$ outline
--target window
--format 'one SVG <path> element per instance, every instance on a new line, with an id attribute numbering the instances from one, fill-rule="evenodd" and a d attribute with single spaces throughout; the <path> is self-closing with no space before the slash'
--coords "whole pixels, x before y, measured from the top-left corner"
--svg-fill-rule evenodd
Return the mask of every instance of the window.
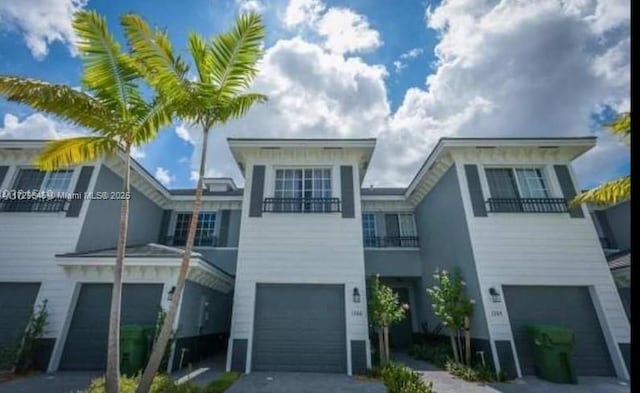
<path id="1" fill-rule="evenodd" d="M 487 180 L 489 185 L 490 193 L 492 198 L 548 198 L 550 194 L 546 185 L 542 169 L 536 168 L 491 168 L 486 170 Z"/>
<path id="2" fill-rule="evenodd" d="M 194 246 L 215 246 L 216 244 L 214 235 L 216 216 L 216 212 L 201 212 L 198 216 L 198 220 L 194 242 Z M 184 246 L 186 243 L 192 213 L 178 213 L 176 216 L 176 220 L 172 245 L 178 246 Z"/>
<path id="3" fill-rule="evenodd" d="M 545 178 L 543 169 L 537 168 L 487 168 L 485 171 L 491 197 L 488 201 L 490 212 L 528 212 L 543 213 L 566 212 L 567 208 L 565 198 L 552 198 Z"/>
<path id="4" fill-rule="evenodd" d="M 42 171 L 35 169 L 19 169 L 14 185 L 14 189 L 17 191 L 36 191 L 53 192 L 55 193 L 68 191 L 71 180 L 73 174 L 73 170 L 60 170 L 49 172 Z"/>
<path id="5" fill-rule="evenodd" d="M 274 194 L 275 200 L 271 210 L 280 212 L 329 211 L 333 211 L 334 207 L 329 200 L 332 196 L 331 168 L 309 168 L 307 169 L 276 169 Z"/>
<path id="6" fill-rule="evenodd" d="M 363 213 L 362 216 L 363 235 L 364 247 L 374 247 L 376 243 L 376 231 L 375 218 L 375 214 L 371 213 Z"/>

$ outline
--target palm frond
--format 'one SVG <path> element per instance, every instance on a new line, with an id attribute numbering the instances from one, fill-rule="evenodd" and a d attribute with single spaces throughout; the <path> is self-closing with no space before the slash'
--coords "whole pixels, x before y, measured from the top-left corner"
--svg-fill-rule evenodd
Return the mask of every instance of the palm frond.
<path id="1" fill-rule="evenodd" d="M 261 46 L 265 33 L 264 25 L 259 14 L 251 12 L 238 17 L 235 25 L 229 32 L 220 34 L 212 39 L 211 52 L 213 57 L 212 68 L 213 81 L 221 96 L 231 97 L 243 89 L 248 88 L 258 72 L 257 64 L 263 53 Z"/>
<path id="2" fill-rule="evenodd" d="M 631 189 L 630 188 L 631 181 L 630 176 L 625 176 L 602 184 L 597 187 L 578 195 L 570 202 L 569 206 L 571 208 L 583 203 L 592 203 L 598 205 L 604 205 L 615 204 L 629 198 Z"/>
<path id="3" fill-rule="evenodd" d="M 612 133 L 620 138 L 628 145 L 630 144 L 631 131 L 630 116 L 630 112 L 625 112 L 620 114 L 613 122 L 607 124 L 607 127 Z"/>
<path id="4" fill-rule="evenodd" d="M 115 153 L 119 147 L 118 143 L 114 140 L 110 138 L 101 136 L 91 136 L 87 137 L 77 137 L 51 141 L 46 143 L 44 148 L 40 154 L 36 157 L 35 163 L 40 170 L 51 171 L 86 162 L 93 161 L 105 155 Z"/>
<path id="5" fill-rule="evenodd" d="M 132 129 L 130 140 L 133 145 L 138 146 L 145 144 L 153 139 L 161 128 L 171 123 L 172 119 L 172 113 L 174 106 L 173 100 L 169 98 L 156 97 L 150 104 L 146 104 L 138 114 L 137 112 L 136 125 Z"/>
<path id="6" fill-rule="evenodd" d="M 259 93 L 246 93 L 244 94 L 238 95 L 228 100 L 225 103 L 217 117 L 218 117 L 217 122 L 224 123 L 230 120 L 239 118 L 245 115 L 252 106 L 257 103 L 263 103 L 267 101 L 267 96 Z"/>
<path id="7" fill-rule="evenodd" d="M 172 46 L 167 34 L 157 29 L 152 30 L 143 18 L 138 15 L 131 13 L 122 16 L 121 21 L 129 47 L 136 61 L 144 67 L 145 71 L 144 77 L 155 90 L 162 91 L 165 96 L 180 97 L 186 95 L 184 80 L 189 66 L 178 56 L 174 55 Z"/>
<path id="8" fill-rule="evenodd" d="M 209 55 L 209 49 L 205 40 L 200 36 L 197 33 L 191 32 L 188 38 L 188 47 L 194 61 L 194 64 L 198 73 L 200 82 L 204 84 L 208 84 L 211 82 L 212 74 L 212 59 Z"/>
<path id="9" fill-rule="evenodd" d="M 131 66 L 127 54 L 122 52 L 119 44 L 108 30 L 105 18 L 93 10 L 85 10 L 75 13 L 73 27 L 78 37 L 77 46 L 84 64 L 83 83 L 107 106 L 113 110 L 117 110 L 125 114 L 130 103 L 128 94 L 133 86 L 133 82 L 138 76 L 135 68 Z"/>
<path id="10" fill-rule="evenodd" d="M 112 119 L 117 115 L 112 113 L 98 100 L 90 95 L 63 85 L 57 85 L 33 79 L 10 76 L 0 76 L 0 94 L 10 101 L 28 105 L 35 109 L 58 117 L 75 125 L 99 132 L 108 130 L 114 122 L 106 122 L 105 119 Z"/>

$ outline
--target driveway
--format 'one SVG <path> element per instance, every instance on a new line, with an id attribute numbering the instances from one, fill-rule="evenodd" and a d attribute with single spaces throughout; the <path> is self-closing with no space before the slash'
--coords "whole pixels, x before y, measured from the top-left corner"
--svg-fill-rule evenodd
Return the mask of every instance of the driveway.
<path id="1" fill-rule="evenodd" d="M 62 371 L 49 374 L 44 373 L 23 378 L 19 378 L 8 382 L 0 383 L 0 393 L 40 393 L 44 392 L 57 393 L 71 393 L 88 387 L 90 381 L 99 376 L 100 372 L 74 371 Z"/>
<path id="2" fill-rule="evenodd" d="M 394 356 L 395 360 L 408 366 L 421 373 L 424 380 L 433 382 L 433 388 L 438 393 L 630 393 L 630 388 L 627 382 L 615 378 L 599 377 L 578 377 L 578 385 L 557 384 L 549 382 L 530 376 L 504 383 L 485 384 L 468 382 L 453 376 L 447 372 L 423 361 L 413 359 L 405 354 Z"/>
<path id="3" fill-rule="evenodd" d="M 306 373 L 288 372 L 253 372 L 250 374 L 241 376 L 241 378 L 228 389 L 226 393 L 343 393 L 386 393 L 386 389 L 380 382 L 376 381 L 367 380 L 357 377 L 351 377 L 341 374 Z"/>

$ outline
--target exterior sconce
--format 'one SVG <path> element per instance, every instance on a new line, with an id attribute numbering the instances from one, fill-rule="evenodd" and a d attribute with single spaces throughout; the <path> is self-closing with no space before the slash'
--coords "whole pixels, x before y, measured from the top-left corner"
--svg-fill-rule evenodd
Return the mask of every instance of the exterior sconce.
<path id="1" fill-rule="evenodd" d="M 359 291 L 357 287 L 356 286 L 353 290 L 353 302 L 356 303 L 360 303 L 360 295 Z"/>
<path id="2" fill-rule="evenodd" d="M 489 287 L 489 292 L 494 303 L 498 303 L 501 302 L 501 298 L 500 295 L 497 290 L 493 287 L 491 287 L 490 289 Z"/>
<path id="3" fill-rule="evenodd" d="M 168 291 L 167 296 L 168 301 L 171 302 L 173 300 L 173 296 L 175 292 L 176 288 L 175 286 L 172 286 L 170 290 Z"/>

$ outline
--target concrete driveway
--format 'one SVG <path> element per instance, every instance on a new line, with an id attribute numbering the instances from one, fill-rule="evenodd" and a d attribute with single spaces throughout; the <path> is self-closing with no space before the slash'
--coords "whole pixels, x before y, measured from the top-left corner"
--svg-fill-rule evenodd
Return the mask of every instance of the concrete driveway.
<path id="1" fill-rule="evenodd" d="M 227 393 L 344 393 L 386 393 L 386 389 L 380 382 L 376 381 L 367 380 L 357 377 L 351 377 L 341 374 L 337 374 L 282 372 L 255 372 L 243 376 L 227 390 Z"/>
<path id="2" fill-rule="evenodd" d="M 57 393 L 71 393 L 88 387 L 90 381 L 99 376 L 99 372 L 75 371 L 63 371 L 55 373 L 45 374 L 45 373 L 17 379 L 8 382 L 0 383 L 0 393 L 40 393 L 44 392 Z"/>

